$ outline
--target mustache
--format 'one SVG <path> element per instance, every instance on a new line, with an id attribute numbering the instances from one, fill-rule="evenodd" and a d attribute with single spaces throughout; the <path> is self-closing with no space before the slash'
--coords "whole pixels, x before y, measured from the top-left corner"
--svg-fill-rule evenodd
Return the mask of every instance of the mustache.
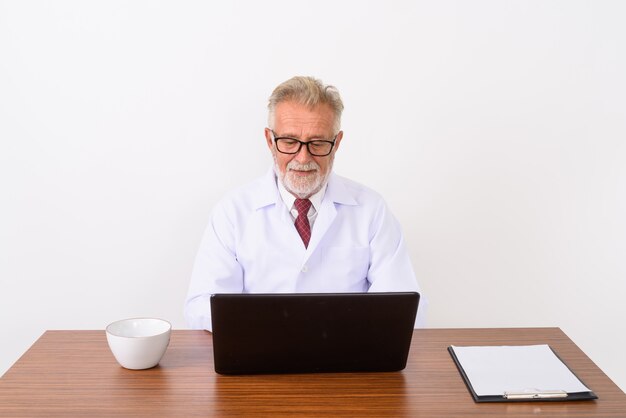
<path id="1" fill-rule="evenodd" d="M 311 161 L 307 163 L 303 164 L 301 164 L 297 162 L 292 160 L 287 164 L 286 168 L 289 170 L 299 170 L 301 171 L 320 170 L 320 166 L 314 161 Z"/>

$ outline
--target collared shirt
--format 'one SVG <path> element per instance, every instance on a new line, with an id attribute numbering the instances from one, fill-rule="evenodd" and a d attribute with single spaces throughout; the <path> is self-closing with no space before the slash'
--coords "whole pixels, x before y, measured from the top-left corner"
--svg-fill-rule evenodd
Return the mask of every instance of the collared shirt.
<path id="1" fill-rule="evenodd" d="M 308 198 L 312 204 L 307 214 L 307 215 L 311 229 L 313 229 L 314 223 L 317 217 L 317 214 L 322 202 L 327 185 L 325 183 L 324 186 L 316 193 Z M 280 179 L 277 176 L 276 181 L 280 195 L 285 205 L 289 210 L 294 222 L 298 215 L 298 212 L 295 206 L 296 197 L 287 191 Z"/>

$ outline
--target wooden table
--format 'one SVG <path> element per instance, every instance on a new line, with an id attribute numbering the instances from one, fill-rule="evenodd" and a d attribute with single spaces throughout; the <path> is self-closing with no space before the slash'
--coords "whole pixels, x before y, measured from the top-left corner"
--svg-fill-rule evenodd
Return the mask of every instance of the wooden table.
<path id="1" fill-rule="evenodd" d="M 238 416 L 350 416 L 405 416 L 444 417 L 470 415 L 477 416 L 523 416 L 626 417 L 626 396 L 559 328 L 532 328 L 528 329 L 424 329 L 415 331 L 407 368 L 403 372 L 242 376 L 222 376 L 214 373 L 211 334 L 204 331 L 173 331 L 170 346 L 159 366 L 150 370 L 134 371 L 124 369 L 117 364 L 108 347 L 104 331 L 47 331 L 0 380 L 0 417 L 40 416 L 45 417 L 108 417 L 143 416 L 149 417 Z M 500 403 L 474 403 L 446 349 L 448 345 L 495 345 L 548 343 L 573 370 L 600 398 L 596 401 Z"/>

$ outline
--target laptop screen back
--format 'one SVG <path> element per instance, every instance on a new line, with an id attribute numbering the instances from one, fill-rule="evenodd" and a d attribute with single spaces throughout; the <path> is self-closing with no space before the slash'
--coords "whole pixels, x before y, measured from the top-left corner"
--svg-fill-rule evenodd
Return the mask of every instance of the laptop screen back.
<path id="1" fill-rule="evenodd" d="M 413 292 L 396 293 L 290 294 L 215 294 L 211 299 L 215 372 L 225 374 L 290 373 L 321 372 L 396 371 L 405 368 L 410 346 L 420 294 Z"/>

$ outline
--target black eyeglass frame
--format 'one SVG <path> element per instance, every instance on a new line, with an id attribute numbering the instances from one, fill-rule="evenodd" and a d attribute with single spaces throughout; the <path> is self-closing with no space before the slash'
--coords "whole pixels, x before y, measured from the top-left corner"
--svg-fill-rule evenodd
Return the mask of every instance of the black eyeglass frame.
<path id="1" fill-rule="evenodd" d="M 331 154 L 335 144 L 338 134 L 331 140 L 314 140 L 306 142 L 290 137 L 277 137 L 273 130 L 270 129 L 277 151 L 281 153 L 290 155 L 294 155 L 299 153 L 303 145 L 307 146 L 307 151 L 313 156 L 323 157 L 327 156 Z M 299 142 L 298 149 L 294 152 L 287 152 L 279 150 L 278 141 L 282 139 Z M 320 143 L 331 144 L 330 150 L 325 154 L 319 154 L 311 152 L 310 144 L 315 144 L 315 143 L 319 144 Z"/>

